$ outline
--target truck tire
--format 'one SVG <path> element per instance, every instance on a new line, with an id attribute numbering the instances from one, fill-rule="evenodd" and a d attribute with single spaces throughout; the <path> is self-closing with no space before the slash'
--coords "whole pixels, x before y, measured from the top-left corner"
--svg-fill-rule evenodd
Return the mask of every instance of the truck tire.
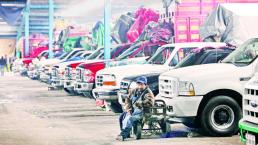
<path id="1" fill-rule="evenodd" d="M 85 92 L 81 94 L 85 97 L 91 98 L 89 99 L 94 99 L 95 100 L 95 98 L 93 96 L 92 92 Z"/>
<path id="2" fill-rule="evenodd" d="M 238 129 L 238 121 L 241 119 L 242 115 L 241 107 L 239 105 L 234 99 L 228 96 L 217 96 L 209 100 L 201 114 L 200 118 L 202 130 L 203 129 L 208 135 L 213 136 L 231 136 L 237 133 Z"/>
<path id="3" fill-rule="evenodd" d="M 79 95 L 73 90 L 69 90 L 71 89 L 64 88 L 64 91 L 68 93 L 70 95 L 74 96 Z"/>
<path id="4" fill-rule="evenodd" d="M 118 113 L 122 113 L 123 111 L 122 107 L 116 100 L 115 102 L 111 102 L 109 107 L 111 107 L 109 108 L 113 111 L 111 112 Z"/>
<path id="5" fill-rule="evenodd" d="M 162 121 L 160 124 L 161 128 L 163 134 L 166 134 L 171 132 L 171 128 L 170 123 L 166 121 Z"/>

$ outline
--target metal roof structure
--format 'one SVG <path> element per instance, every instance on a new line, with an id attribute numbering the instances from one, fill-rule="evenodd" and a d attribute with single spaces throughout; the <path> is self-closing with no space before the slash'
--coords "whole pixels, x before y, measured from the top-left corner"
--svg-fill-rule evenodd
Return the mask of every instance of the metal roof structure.
<path id="1" fill-rule="evenodd" d="M 40 33 L 43 34 L 48 34 L 49 24 L 49 0 L 30 0 L 26 2 L 26 0 L 3 0 L 1 1 L 0 2 L 1 6 L 6 7 L 11 7 L 24 8 L 23 13 L 22 11 L 21 15 L 13 26 L 7 24 L 7 23 L 4 19 L 0 17 L 0 38 L 15 38 L 17 35 L 18 31 L 19 31 L 24 34 L 24 12 L 25 10 L 29 11 L 29 30 L 30 34 Z M 65 7 L 70 1 L 68 0 L 62 1 L 64 0 L 54 0 L 55 6 L 55 10 L 58 9 Z M 58 17 L 56 14 L 53 16 Z"/>
<path id="2" fill-rule="evenodd" d="M 104 0 L 99 0 L 95 1 L 89 0 L 53 0 L 54 6 L 54 19 L 62 18 L 71 19 L 83 23 L 89 23 L 93 24 L 99 20 L 103 20 L 104 14 Z M 49 0 L 1 0 L 0 4 L 5 7 L 17 7 L 24 8 L 24 12 L 27 9 L 29 12 L 29 34 L 49 34 Z M 111 0 L 112 18 L 117 16 L 123 13 L 134 10 L 141 6 L 147 6 L 155 8 L 162 7 L 161 0 L 151 0 L 153 1 L 145 0 Z M 25 29 L 24 30 L 25 25 L 24 20 L 24 14 L 23 12 L 20 18 L 19 18 L 14 26 L 11 26 L 6 23 L 3 18 L 0 17 L 0 38 L 6 37 L 9 38 L 15 38 L 18 32 L 23 33 L 20 35 L 24 35 Z"/>

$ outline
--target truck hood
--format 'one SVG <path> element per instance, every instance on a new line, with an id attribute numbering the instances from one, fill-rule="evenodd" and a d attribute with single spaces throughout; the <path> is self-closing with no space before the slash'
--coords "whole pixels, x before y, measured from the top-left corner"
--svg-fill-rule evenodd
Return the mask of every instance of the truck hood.
<path id="1" fill-rule="evenodd" d="M 163 72 L 162 76 L 177 77 L 175 78 L 189 79 L 196 78 L 209 75 L 208 76 L 212 77 L 212 75 L 216 75 L 221 74 L 221 75 L 230 73 L 235 72 L 237 72 L 239 67 L 236 66 L 232 64 L 220 63 L 216 64 L 208 64 L 198 65 L 186 67 L 175 69 L 172 70 L 164 73 Z"/>
<path id="2" fill-rule="evenodd" d="M 76 60 L 76 61 L 62 62 L 55 65 L 56 66 L 62 69 L 65 69 L 68 65 L 76 63 L 82 63 L 86 61 L 87 60 Z"/>
<path id="3" fill-rule="evenodd" d="M 163 73 L 160 77 L 170 78 L 173 77 L 179 80 L 180 81 L 187 81 L 193 83 L 195 89 L 196 95 L 204 95 L 208 93 L 209 92 L 219 89 L 227 89 L 234 90 L 240 93 L 241 94 L 243 90 L 244 85 L 253 74 L 253 66 L 251 65 L 246 66 L 242 67 L 236 66 L 233 64 L 220 63 L 216 64 L 208 64 L 192 66 L 187 67 L 183 68 L 174 69 L 170 71 Z"/>
<path id="4" fill-rule="evenodd" d="M 41 61 L 36 65 L 43 66 L 49 65 L 49 66 L 57 64 L 61 62 L 63 62 L 59 59 L 53 58 L 55 59 L 49 59 Z"/>
<path id="5" fill-rule="evenodd" d="M 169 70 L 170 69 L 172 69 L 173 68 L 165 65 L 161 65 L 143 64 L 139 64 L 137 65 L 132 65 L 120 66 L 108 68 L 106 68 L 102 70 L 98 71 L 97 75 L 98 74 L 112 74 L 116 76 L 116 80 L 117 82 L 121 82 L 122 79 L 126 77 L 138 75 L 143 75 L 153 73 L 162 73 Z"/>

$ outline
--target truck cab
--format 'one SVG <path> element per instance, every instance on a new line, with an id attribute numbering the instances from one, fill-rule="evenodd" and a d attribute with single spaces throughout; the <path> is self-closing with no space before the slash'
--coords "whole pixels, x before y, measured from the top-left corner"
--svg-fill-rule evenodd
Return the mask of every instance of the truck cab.
<path id="1" fill-rule="evenodd" d="M 30 64 L 34 62 L 32 61 L 36 59 L 34 58 L 21 58 L 23 59 L 19 59 L 15 60 L 14 64 L 13 69 L 14 72 L 18 72 L 22 74 L 22 73 L 26 72 L 29 68 Z M 45 50 L 43 51 L 36 56 L 37 57 L 41 58 L 42 57 L 48 57 L 48 52 L 49 51 Z"/>
<path id="2" fill-rule="evenodd" d="M 71 64 L 75 64 L 82 63 L 87 60 L 88 60 L 89 55 L 93 52 L 90 51 L 83 51 L 83 52 L 76 54 L 79 55 L 72 58 L 58 64 L 53 66 L 52 68 L 51 79 L 51 83 L 52 87 L 57 88 L 62 88 L 64 84 L 64 74 L 66 66 Z"/>
<path id="3" fill-rule="evenodd" d="M 96 67 L 95 69 L 97 70 L 102 68 L 105 64 L 104 57 L 104 48 L 98 48 L 93 54 L 89 56 L 88 60 L 85 61 L 81 63 L 78 63 L 72 64 L 66 67 L 65 72 L 65 78 L 64 89 L 67 93 L 74 94 L 81 93 L 79 92 L 75 92 L 75 86 L 74 86 L 76 82 L 80 77 L 81 76 L 78 76 L 82 69 L 83 70 L 85 66 L 86 68 L 90 66 L 92 67 Z M 112 46 L 115 48 L 111 48 L 111 55 L 112 59 L 116 58 L 117 56 L 127 50 L 130 46 L 130 44 L 122 44 L 124 45 Z M 94 72 L 93 69 L 92 71 Z M 78 67 L 80 68 L 77 68 Z"/>
<path id="4" fill-rule="evenodd" d="M 60 63 L 77 56 L 81 54 L 84 50 L 80 48 L 76 48 L 71 51 L 66 53 L 65 53 L 59 57 L 58 58 L 48 59 L 41 61 L 37 64 L 35 64 L 37 67 L 38 68 L 36 72 L 39 76 L 39 79 L 44 82 L 48 82 L 50 80 L 51 68 L 54 65 Z"/>
<path id="5" fill-rule="evenodd" d="M 177 64 L 174 68 L 175 69 L 189 66 L 198 65 L 204 64 L 217 63 L 222 60 L 232 52 L 235 49 L 227 46 L 222 46 L 224 47 L 219 47 L 217 48 L 213 47 L 209 47 L 197 48 L 190 51 L 184 59 Z M 120 85 L 120 89 L 118 93 L 118 99 L 119 103 L 123 108 L 126 97 L 130 96 L 129 95 L 129 90 L 135 89 L 136 85 L 136 79 L 142 75 L 140 74 L 141 75 L 137 75 L 126 77 L 121 81 Z M 159 77 L 161 73 L 150 73 L 144 76 L 147 78 L 149 87 L 152 91 L 155 97 L 159 93 L 158 78 Z"/>
<path id="6" fill-rule="evenodd" d="M 258 38 L 254 38 L 247 41 L 240 46 L 220 63 L 216 64 L 208 64 L 175 69 L 161 74 L 159 78 L 159 94 L 156 98 L 165 101 L 167 108 L 167 114 L 169 117 L 171 122 L 180 122 L 191 127 L 201 127 L 208 135 L 215 136 L 231 136 L 238 132 L 238 122 L 242 117 L 242 104 L 243 88 L 247 81 L 257 72 L 258 66 L 258 61 L 257 57 L 258 53 Z"/>
<path id="7" fill-rule="evenodd" d="M 135 75 L 144 75 L 154 73 L 161 73 L 169 70 L 174 68 L 192 49 L 197 48 L 201 48 L 207 46 L 212 46 L 217 47 L 222 46 L 226 46 L 226 44 L 224 43 L 203 43 L 196 42 L 192 43 L 182 43 L 170 44 L 164 45 L 158 49 L 154 55 L 148 60 L 148 62 L 143 65 L 134 65 L 122 66 L 107 68 L 101 70 L 97 73 L 96 82 L 96 87 L 93 91 L 93 93 L 94 97 L 102 100 L 106 100 L 111 106 L 115 103 L 116 105 L 118 102 L 118 92 L 120 88 L 120 84 L 123 78 Z"/>
<path id="8" fill-rule="evenodd" d="M 145 42 L 140 44 L 134 45 L 127 49 L 122 53 L 119 53 L 118 57 L 117 58 L 96 63 L 89 63 L 81 64 L 81 65 L 77 67 L 77 77 L 75 85 L 75 91 L 87 95 L 92 92 L 92 91 L 95 86 L 95 81 L 97 72 L 105 68 L 105 64 L 107 64 L 107 67 L 113 67 L 119 65 L 126 65 L 140 63 L 140 64 L 145 63 L 148 58 L 155 53 L 158 47 L 164 43 L 155 43 Z"/>

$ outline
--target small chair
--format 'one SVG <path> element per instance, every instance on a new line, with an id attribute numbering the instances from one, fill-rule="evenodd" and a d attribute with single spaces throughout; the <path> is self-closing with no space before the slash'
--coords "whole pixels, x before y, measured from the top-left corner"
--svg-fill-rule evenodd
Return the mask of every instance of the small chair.
<path id="1" fill-rule="evenodd" d="M 131 132 L 135 135 L 135 139 L 139 140 L 142 136 L 142 134 L 146 134 L 150 133 L 150 135 L 165 134 L 166 134 L 172 131 L 171 130 L 170 124 L 168 121 L 166 113 L 166 107 L 167 109 L 165 102 L 162 100 L 155 100 L 154 106 L 150 108 L 150 113 L 144 113 L 143 118 L 135 123 L 133 127 L 133 132 Z"/>

